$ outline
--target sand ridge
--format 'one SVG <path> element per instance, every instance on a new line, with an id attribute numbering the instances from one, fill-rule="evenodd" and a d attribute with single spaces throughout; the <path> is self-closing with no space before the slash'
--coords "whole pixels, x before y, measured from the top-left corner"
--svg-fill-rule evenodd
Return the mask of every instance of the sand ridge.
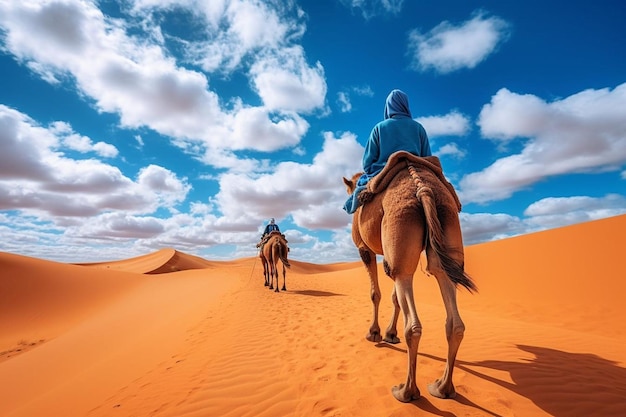
<path id="1" fill-rule="evenodd" d="M 225 262 L 207 261 L 170 248 L 129 260 L 87 265 L 68 265 L 0 252 L 0 416 L 70 415 L 75 416 L 414 416 L 614 416 L 626 414 L 625 304 L 622 300 L 626 270 L 619 253 L 626 245 L 626 215 L 465 248 L 467 270 L 476 279 L 480 292 L 475 295 L 459 290 L 459 308 L 468 329 L 458 357 L 455 379 L 458 397 L 452 401 L 429 397 L 425 385 L 441 375 L 445 359 L 445 314 L 435 280 L 420 269 L 415 276 L 415 302 L 424 328 L 418 359 L 418 385 L 424 397 L 410 404 L 401 404 L 391 397 L 390 387 L 405 379 L 406 345 L 371 344 L 364 339 L 370 320 L 369 282 L 361 262 L 318 265 L 293 260 L 287 275 L 287 292 L 273 293 L 263 286 L 262 270 L 256 257 Z M 381 326 L 385 327 L 391 315 L 390 296 L 392 283 L 379 268 L 382 293 Z"/>
<path id="2" fill-rule="evenodd" d="M 188 254 L 180 252 L 172 248 L 165 248 L 153 253 L 127 259 L 107 262 L 85 263 L 80 263 L 76 265 L 105 269 L 116 270 L 145 274 L 159 274 L 194 269 L 204 269 L 214 267 L 216 263 Z"/>

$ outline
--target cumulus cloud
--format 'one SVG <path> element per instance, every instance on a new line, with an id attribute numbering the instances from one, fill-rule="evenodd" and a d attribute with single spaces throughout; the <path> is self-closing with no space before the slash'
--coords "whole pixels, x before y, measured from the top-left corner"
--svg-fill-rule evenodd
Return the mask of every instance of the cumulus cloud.
<path id="1" fill-rule="evenodd" d="M 468 116 L 462 114 L 457 111 L 453 111 L 445 115 L 417 118 L 416 120 L 422 124 L 426 130 L 429 137 L 446 136 L 465 136 L 470 130 L 470 120 Z"/>
<path id="2" fill-rule="evenodd" d="M 460 213 L 460 219 L 465 244 L 468 245 L 526 234 L 619 215 L 626 213 L 626 196 L 618 194 L 608 194 L 603 197 L 580 196 L 566 197 L 551 197 L 542 199 L 530 204 L 524 212 L 522 217 L 501 213 Z"/>
<path id="3" fill-rule="evenodd" d="M 502 213 L 481 213 L 469 214 L 462 211 L 459 215 L 465 245 L 469 245 L 481 242 L 488 241 L 511 236 L 523 233 L 527 231 L 525 226 L 523 220 L 517 217 Z"/>
<path id="4" fill-rule="evenodd" d="M 455 25 L 445 21 L 441 23 L 427 33 L 422 33 L 416 29 L 410 32 L 408 40 L 408 52 L 411 59 L 411 67 L 420 71 L 425 71 L 431 69 L 441 73 L 449 73 L 464 68 L 473 68 L 483 61 L 490 55 L 495 52 L 499 45 L 508 39 L 510 25 L 503 19 L 493 16 L 489 16 L 482 12 L 478 12 L 469 20 L 459 25 Z"/>
<path id="5" fill-rule="evenodd" d="M 105 213 L 95 217 L 91 222 L 82 223 L 78 226 L 70 227 L 67 231 L 67 235 L 76 238 L 88 238 L 92 239 L 98 237 L 110 239 L 113 238 L 144 239 L 160 235 L 165 230 L 163 220 L 159 218 L 148 216 L 135 216 L 124 213 L 117 212 L 115 213 Z"/>
<path id="6" fill-rule="evenodd" d="M 509 155 L 497 160 L 482 171 L 466 175 L 460 182 L 462 198 L 468 202 L 486 202 L 507 198 L 516 192 L 548 177 L 571 173 L 619 170 L 626 160 L 626 84 L 622 84 L 613 89 L 586 90 L 563 99 L 547 102 L 535 96 L 517 94 L 502 88 L 481 111 L 478 123 L 484 136 L 500 144 L 516 140 L 524 142 L 520 153 Z"/>
<path id="7" fill-rule="evenodd" d="M 457 144 L 453 142 L 447 143 L 440 147 L 435 153 L 439 156 L 443 156 L 448 155 L 459 159 L 464 158 L 467 152 L 463 149 L 459 148 Z"/>
<path id="8" fill-rule="evenodd" d="M 136 21 L 115 19 L 104 15 L 94 4 L 75 0 L 57 1 L 43 3 L 3 2 L 0 6 L 0 25 L 4 30 L 5 48 L 48 82 L 73 82 L 84 96 L 92 100 L 98 111 L 117 114 L 122 126 L 132 128 L 146 127 L 171 138 L 174 143 L 189 152 L 201 154 L 212 148 L 231 150 L 246 149 L 268 151 L 297 145 L 309 126 L 298 114 L 325 110 L 326 84 L 322 64 L 308 65 L 302 47 L 290 43 L 304 31 L 298 8 L 292 18 L 279 17 L 286 6 L 255 1 L 227 1 L 221 2 L 173 1 L 166 3 L 147 1 L 135 2 L 133 10 Z M 249 59 L 242 71 L 247 71 L 251 85 L 263 104 L 260 108 L 246 105 L 236 98 L 229 108 L 210 87 L 206 75 L 183 67 L 171 57 L 152 13 L 165 13 L 174 6 L 186 10 L 205 23 L 214 47 L 223 48 L 217 67 L 224 68 L 224 62 L 231 62 L 231 70 L 240 66 L 244 57 Z M 78 150 L 90 147 L 102 156 L 114 156 L 116 150 L 101 143 L 90 145 L 73 136 L 70 140 Z M 274 138 L 270 145 L 249 133 L 251 131 L 266 132 L 265 136 Z M 233 42 L 222 42 L 212 36 L 217 34 L 232 37 Z M 150 31 L 142 37 L 131 35 L 136 30 Z M 230 51 L 228 45 L 239 45 L 241 52 Z M 206 57 L 215 55 L 205 50 Z"/>
<path id="9" fill-rule="evenodd" d="M 306 28 L 302 10 L 292 2 L 267 2 L 255 0 L 230 0 L 216 1 L 188 0 L 170 0 L 169 4 L 159 1 L 134 1 L 134 12 L 143 19 L 149 18 L 151 12 L 165 13 L 173 6 L 178 6 L 178 11 L 185 10 L 190 14 L 188 18 L 194 37 L 187 39 L 174 38 L 182 43 L 189 59 L 194 63 L 199 65 L 208 73 L 229 73 L 244 65 L 246 60 L 251 59 L 259 52 L 277 51 L 301 37 Z"/>
<path id="10" fill-rule="evenodd" d="M 342 183 L 342 177 L 351 175 L 361 169 L 360 164 L 364 150 L 353 134 L 345 133 L 337 138 L 330 132 L 324 134 L 324 144 L 321 152 L 316 155 L 311 164 L 303 164 L 287 161 L 278 163 L 272 172 L 254 177 L 245 174 L 227 173 L 220 177 L 220 190 L 215 197 L 214 202 L 226 218 L 247 218 L 264 219 L 272 217 L 279 219 L 291 214 L 296 225 L 312 229 L 344 227 L 351 220 L 341 208 L 347 196 Z"/>
<path id="11" fill-rule="evenodd" d="M 92 144 L 91 139 L 74 133 L 72 127 L 66 124 L 53 123 L 51 129 L 37 125 L 32 119 L 16 110 L 0 105 L 0 141 L 3 145 L 3 151 L 0 155 L 0 208 L 7 210 L 18 210 L 27 215 L 32 215 L 52 223 L 80 221 L 67 219 L 72 217 L 83 218 L 117 210 L 128 213 L 151 213 L 160 208 L 172 208 L 184 199 L 191 188 L 185 178 L 179 178 L 169 170 L 152 164 L 140 170 L 136 180 L 127 177 L 116 167 L 95 159 L 75 159 L 65 156 L 66 150 L 74 150 L 77 144 L 66 140 L 68 132 L 82 139 L 83 144 Z"/>
<path id="12" fill-rule="evenodd" d="M 309 125 L 303 118 L 294 113 L 287 114 L 283 113 L 272 113 L 265 108 L 257 107 L 246 107 L 239 110 L 233 120 L 233 126 L 231 134 L 225 139 L 228 143 L 228 147 L 233 150 L 254 149 L 267 152 L 297 145 L 303 135 L 307 132 Z M 220 148 L 226 145 L 214 143 L 212 147 Z"/>
<path id="13" fill-rule="evenodd" d="M 119 152 L 115 146 L 104 142 L 99 142 L 95 143 L 88 137 L 75 133 L 68 123 L 58 121 L 51 124 L 50 128 L 51 132 L 61 139 L 63 143 L 67 148 L 83 153 L 93 152 L 102 157 L 112 158 L 117 156 Z"/>
<path id="14" fill-rule="evenodd" d="M 529 217 L 528 223 L 543 228 L 551 228 L 598 219 L 614 216 L 626 213 L 626 198 L 618 194 L 609 194 L 603 197 L 576 196 L 570 197 L 551 197 L 540 200 L 532 204 L 524 211 L 524 215 Z"/>
<path id="15" fill-rule="evenodd" d="M 258 57 L 256 62 L 252 65 L 250 72 L 255 89 L 263 101 L 265 107 L 271 110 L 281 110 L 307 113 L 323 107 L 327 89 L 323 67 L 319 62 L 313 67 L 309 67 L 305 60 L 303 48 L 297 45 L 290 48 L 283 48 L 280 52 Z"/>

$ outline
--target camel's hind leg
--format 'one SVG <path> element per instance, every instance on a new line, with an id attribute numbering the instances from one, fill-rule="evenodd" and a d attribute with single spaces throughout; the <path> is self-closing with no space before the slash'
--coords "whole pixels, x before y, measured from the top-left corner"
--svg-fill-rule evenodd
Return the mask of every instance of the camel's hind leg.
<path id="1" fill-rule="evenodd" d="M 407 377 L 406 381 L 392 388 L 392 393 L 396 399 L 402 402 L 409 402 L 420 398 L 420 392 L 416 384 L 417 353 L 422 332 L 422 327 L 417 314 L 413 294 L 412 275 L 399 276 L 394 277 L 394 283 L 399 303 L 403 314 L 405 326 L 404 330 L 405 338 L 407 344 L 408 366 Z"/>
<path id="2" fill-rule="evenodd" d="M 413 294 L 413 275 L 417 267 L 423 247 L 421 239 L 408 241 L 402 236 L 423 236 L 424 231 L 423 225 L 417 222 L 410 224 L 400 222 L 395 219 L 383 219 L 383 250 L 385 254 L 385 273 L 393 279 L 398 302 L 401 308 L 404 319 L 404 333 L 407 346 L 408 366 L 406 381 L 392 388 L 392 392 L 395 398 L 402 402 L 408 402 L 420 398 L 420 392 L 417 387 L 416 380 L 417 354 L 422 332 L 422 327 L 418 317 Z M 402 230 L 397 230 L 399 224 L 402 224 Z"/>
<path id="3" fill-rule="evenodd" d="M 453 374 L 456 357 L 460 346 L 464 336 L 465 326 L 459 314 L 456 296 L 456 287 L 441 267 L 438 258 L 429 247 L 427 251 L 428 263 L 428 269 L 437 279 L 441 292 L 446 311 L 446 336 L 448 344 L 448 349 L 446 365 L 442 377 L 427 386 L 431 395 L 440 398 L 453 398 L 457 395 L 453 383 Z M 453 224 L 448 227 L 444 231 L 448 253 L 459 265 L 463 265 L 464 260 L 462 240 L 459 223 L 452 221 Z"/>
<path id="4" fill-rule="evenodd" d="M 274 272 L 275 266 L 271 254 L 270 255 L 267 262 L 268 262 L 269 283 L 269 289 L 272 290 L 274 289 Z"/>
<path id="5" fill-rule="evenodd" d="M 277 264 L 276 259 L 272 259 L 271 265 L 272 281 L 273 283 L 275 278 L 276 285 L 274 289 L 275 292 L 280 292 L 279 287 L 279 279 L 278 268 Z M 270 289 L 272 288 L 271 286 Z"/>
<path id="6" fill-rule="evenodd" d="M 272 284 L 275 280 L 276 285 L 274 289 L 275 292 L 280 292 L 279 287 L 278 258 L 279 260 L 278 245 L 274 243 L 271 248 L 270 261 L 271 268 Z M 272 286 L 269 287 L 272 289 Z"/>
<path id="7" fill-rule="evenodd" d="M 283 283 L 282 291 L 286 291 L 286 271 L 284 263 L 280 262 L 282 263 Z"/>

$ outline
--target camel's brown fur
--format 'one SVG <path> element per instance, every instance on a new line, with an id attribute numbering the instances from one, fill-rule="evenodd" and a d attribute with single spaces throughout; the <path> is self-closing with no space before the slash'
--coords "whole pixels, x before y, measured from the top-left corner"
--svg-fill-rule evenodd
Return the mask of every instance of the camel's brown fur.
<path id="1" fill-rule="evenodd" d="M 399 343 L 396 326 L 399 312 L 403 312 L 408 358 L 407 381 L 392 388 L 393 397 L 405 403 L 419 398 L 420 392 L 416 384 L 417 352 L 422 330 L 415 307 L 412 280 L 419 262 L 421 252 L 425 249 L 427 258 L 427 271 L 435 276 L 439 284 L 446 310 L 446 334 L 448 342 L 447 363 L 442 377 L 428 386 L 429 392 L 438 398 L 452 398 L 456 394 L 452 380 L 453 368 L 457 353 L 464 334 L 465 326 L 459 315 L 456 299 L 456 285 L 460 284 L 471 291 L 476 290 L 476 286 L 464 270 L 464 257 L 462 237 L 458 215 L 460 204 L 450 184 L 440 174 L 423 165 L 410 162 L 412 158 L 395 158 L 375 179 L 380 183 L 386 183 L 386 188 L 377 189 L 367 186 L 369 201 L 357 209 L 353 216 L 352 237 L 370 277 L 373 308 L 373 320 L 366 338 L 374 342 L 386 341 L 390 343 Z M 394 313 L 383 340 L 378 323 L 378 309 L 381 297 L 376 266 L 376 254 L 384 255 L 384 272 L 394 280 L 392 298 Z M 343 179 L 349 193 L 353 192 L 360 174 L 355 174 L 351 180 Z M 440 161 L 435 157 L 434 162 L 438 165 Z"/>
<path id="2" fill-rule="evenodd" d="M 283 285 L 282 290 L 286 292 L 286 272 L 285 267 L 289 268 L 288 253 L 289 249 L 285 237 L 279 232 L 271 232 L 268 237 L 264 240 L 260 250 L 260 257 L 264 268 L 265 286 L 269 286 L 269 289 L 274 289 L 274 277 L 276 281 L 275 292 L 279 292 L 278 260 L 282 262 L 283 270 Z"/>

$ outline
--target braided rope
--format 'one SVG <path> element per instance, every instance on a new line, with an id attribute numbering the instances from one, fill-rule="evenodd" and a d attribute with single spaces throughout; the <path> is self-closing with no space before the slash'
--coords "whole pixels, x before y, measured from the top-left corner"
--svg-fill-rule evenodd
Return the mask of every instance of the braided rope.
<path id="1" fill-rule="evenodd" d="M 417 187 L 416 196 L 420 201 L 423 196 L 429 195 L 428 196 L 434 199 L 434 194 L 431 187 L 427 186 L 423 181 L 416 169 L 415 166 L 407 163 L 409 172 L 415 183 Z"/>

